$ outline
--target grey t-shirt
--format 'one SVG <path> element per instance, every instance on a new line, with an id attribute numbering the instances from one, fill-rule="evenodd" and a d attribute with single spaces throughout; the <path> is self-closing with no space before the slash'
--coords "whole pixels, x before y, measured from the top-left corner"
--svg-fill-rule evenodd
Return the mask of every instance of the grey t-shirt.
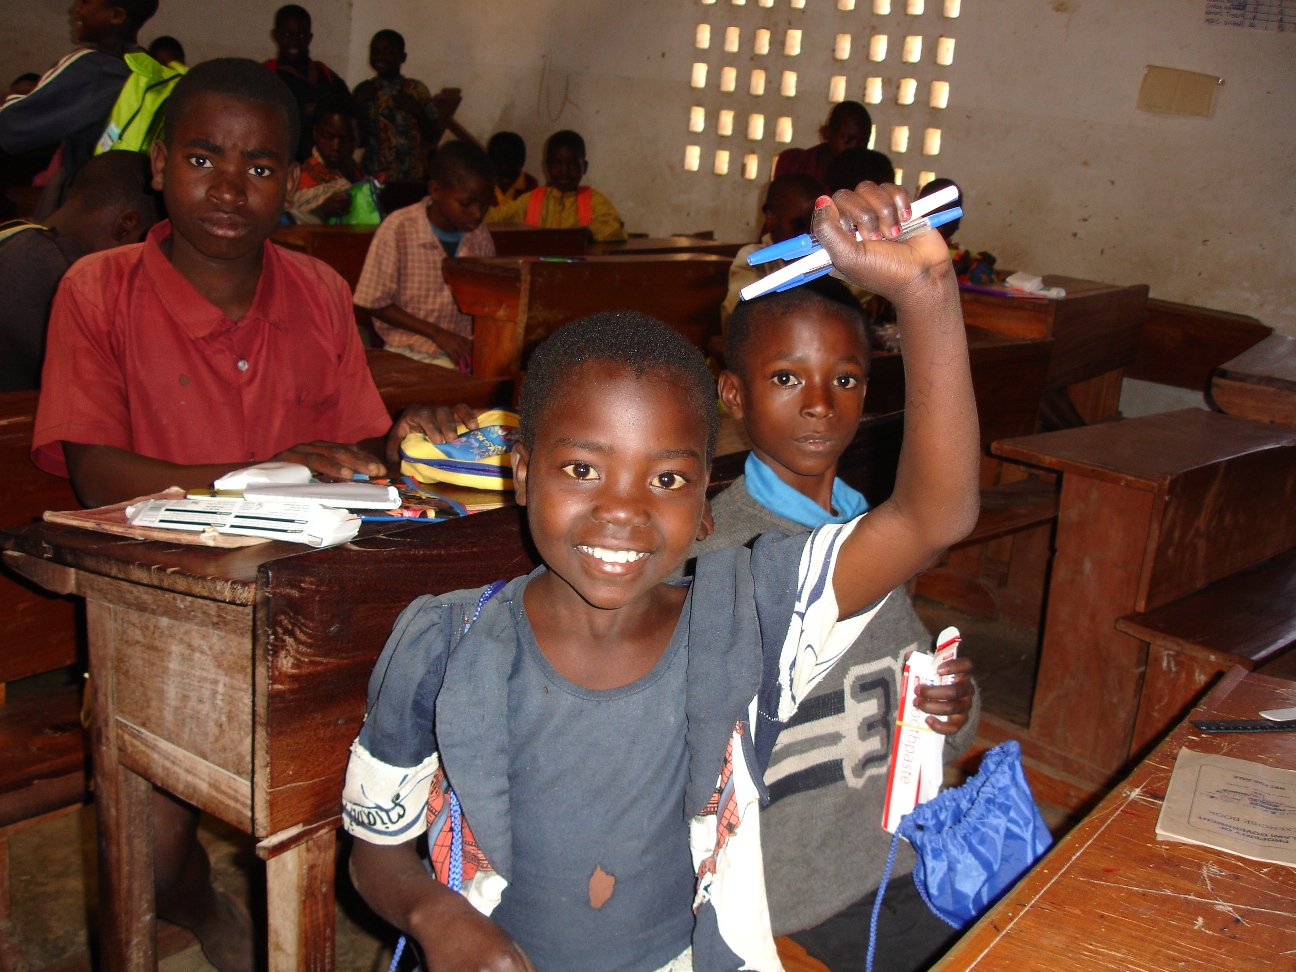
<path id="1" fill-rule="evenodd" d="M 0 392 L 39 389 L 50 307 L 59 283 L 66 271 L 85 251 L 77 241 L 65 234 L 34 228 L 18 232 L 0 242 L 0 289 L 6 297 L 0 304 Z"/>
<path id="2" fill-rule="evenodd" d="M 586 972 L 609 969 L 648 972 L 663 966 L 689 946 L 693 925 L 692 900 L 694 877 L 683 806 L 688 767 L 684 707 L 690 597 L 665 652 L 649 673 L 629 685 L 604 691 L 586 689 L 561 676 L 541 653 L 519 598 L 512 603 L 521 647 L 510 683 L 509 797 L 513 818 L 513 877 L 492 917 L 523 946 L 536 968 Z"/>

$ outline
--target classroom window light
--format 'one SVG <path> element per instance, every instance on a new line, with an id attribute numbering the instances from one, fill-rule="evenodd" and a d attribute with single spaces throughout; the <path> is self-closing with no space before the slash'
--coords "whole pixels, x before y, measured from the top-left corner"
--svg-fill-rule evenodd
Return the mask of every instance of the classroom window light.
<path id="1" fill-rule="evenodd" d="M 759 55 L 768 55 L 770 46 L 771 33 L 769 29 L 762 28 L 755 31 L 753 50 L 754 54 Z"/>
<path id="2" fill-rule="evenodd" d="M 864 101 L 868 104 L 879 104 L 882 99 L 882 77 L 870 77 L 866 79 L 864 90 Z"/>
<path id="3" fill-rule="evenodd" d="M 925 0 L 906 0 L 906 14 L 912 16 L 919 16 L 923 14 L 925 9 Z"/>
<path id="4" fill-rule="evenodd" d="M 943 13 L 944 17 L 952 19 L 959 17 L 961 6 L 961 0 L 944 0 L 943 9 Z"/>
<path id="5" fill-rule="evenodd" d="M 693 106 L 690 110 L 688 130 L 694 133 L 699 133 L 705 130 L 705 108 L 701 106 Z"/>
<path id="6" fill-rule="evenodd" d="M 805 0 L 790 0 L 790 6 L 794 9 L 804 9 L 805 5 Z"/>
<path id="7" fill-rule="evenodd" d="M 885 60 L 887 52 L 887 35 L 883 34 L 876 34 L 871 37 L 869 47 L 869 60 L 875 62 L 880 62 Z"/>
<path id="8" fill-rule="evenodd" d="M 718 135 L 723 136 L 731 136 L 733 131 L 734 111 L 730 109 L 725 109 L 720 111 L 717 119 L 716 130 Z"/>
<path id="9" fill-rule="evenodd" d="M 742 175 L 744 179 L 752 180 L 756 179 L 758 174 L 759 158 L 757 154 L 753 153 L 744 154 L 743 161 Z"/>
<path id="10" fill-rule="evenodd" d="M 936 178 L 936 173 L 933 171 L 922 171 L 919 173 L 917 189 L 920 193 L 925 186 Z"/>
<path id="11" fill-rule="evenodd" d="M 714 174 L 722 176 L 727 174 L 729 169 L 730 152 L 727 150 L 717 150 L 715 154 L 714 164 L 713 168 Z"/>
<path id="12" fill-rule="evenodd" d="M 704 50 L 709 49 L 710 43 L 711 28 L 709 24 L 699 24 L 696 29 L 695 43 L 695 47 L 700 50 Z"/>
<path id="13" fill-rule="evenodd" d="M 891 4 L 890 0 L 873 0 L 873 13 L 876 15 L 889 15 L 891 12 Z"/>
<path id="14" fill-rule="evenodd" d="M 894 169 L 894 177 L 895 181 L 894 184 L 901 186 L 903 185 L 904 177 L 904 170 L 901 166 Z"/>
<path id="15" fill-rule="evenodd" d="M 734 92 L 736 88 L 736 68 L 732 67 L 722 67 L 721 72 L 719 86 L 721 92 Z"/>
<path id="16" fill-rule="evenodd" d="M 741 6 L 745 5 L 746 0 L 731 0 L 732 5 Z"/>
<path id="17" fill-rule="evenodd" d="M 933 81 L 931 84 L 929 100 L 929 107 L 937 109 L 944 109 L 948 107 L 949 89 L 949 82 L 945 81 Z"/>
<path id="18" fill-rule="evenodd" d="M 855 0 L 837 0 L 837 9 L 844 11 L 853 11 L 855 8 Z"/>
<path id="19" fill-rule="evenodd" d="M 902 53 L 902 60 L 907 63 L 916 63 L 921 60 L 922 52 L 922 37 L 919 35 L 910 35 L 905 38 Z"/>
<path id="20" fill-rule="evenodd" d="M 846 76 L 833 76 L 830 80 L 828 101 L 834 104 L 844 101 L 846 97 L 846 86 L 847 80 Z"/>
<path id="21" fill-rule="evenodd" d="M 866 147 L 871 150 L 875 149 L 877 130 L 877 125 L 872 123 L 870 131 L 870 136 Z"/>
<path id="22" fill-rule="evenodd" d="M 852 37 L 851 33 L 841 33 L 836 35 L 835 39 L 833 56 L 837 60 L 846 60 L 850 58 Z"/>
<path id="23" fill-rule="evenodd" d="M 775 141 L 786 144 L 792 142 L 793 132 L 792 119 L 787 116 L 782 116 L 777 119 L 775 127 Z"/>
<path id="24" fill-rule="evenodd" d="M 771 182 L 775 178 L 775 174 L 777 170 L 778 161 L 781 153 L 776 153 L 772 158 L 770 164 L 770 174 L 769 178 Z"/>
<path id="25" fill-rule="evenodd" d="M 890 148 L 892 152 L 902 154 L 907 151 L 909 138 L 909 130 L 908 126 L 893 126 L 890 139 Z"/>
<path id="26" fill-rule="evenodd" d="M 724 45 L 724 51 L 730 53 L 734 53 L 739 50 L 740 38 L 740 28 L 736 27 L 728 27 L 725 32 Z"/>
<path id="27" fill-rule="evenodd" d="M 902 105 L 912 105 L 915 99 L 917 80 L 912 78 L 901 78 L 898 84 L 897 91 L 897 104 Z"/>
<path id="28" fill-rule="evenodd" d="M 951 65 L 954 57 L 955 39 L 950 37 L 941 37 L 937 39 L 935 60 L 938 65 L 947 66 Z"/>
<path id="29" fill-rule="evenodd" d="M 710 5 L 714 4 L 717 0 L 701 0 L 702 5 Z"/>
<path id="30" fill-rule="evenodd" d="M 700 146 L 694 145 L 688 145 L 685 150 L 684 167 L 685 171 L 691 171 L 695 172 L 699 170 L 700 162 Z"/>
<path id="31" fill-rule="evenodd" d="M 780 94 L 785 97 L 791 98 L 796 96 L 797 77 L 797 73 L 793 71 L 783 71 L 780 84 Z"/>
<path id="32" fill-rule="evenodd" d="M 698 89 L 705 88 L 707 77 L 707 64 L 703 62 L 697 62 L 693 64 L 691 78 L 691 86 Z"/>
<path id="33" fill-rule="evenodd" d="M 765 93 L 766 75 L 766 71 L 762 69 L 754 69 L 751 74 L 749 91 L 752 96 L 761 96 Z"/>
<path id="34" fill-rule="evenodd" d="M 924 133 L 923 144 L 922 151 L 924 155 L 933 156 L 939 155 L 941 146 L 941 130 L 938 128 L 927 128 Z"/>
<path id="35" fill-rule="evenodd" d="M 747 139 L 757 141 L 763 139 L 764 131 L 764 115 L 759 113 L 754 113 L 749 115 L 747 126 Z"/>
<path id="36" fill-rule="evenodd" d="M 797 56 L 801 53 L 802 34 L 802 30 L 798 29 L 788 29 L 785 35 L 784 56 Z"/>
<path id="37" fill-rule="evenodd" d="M 765 8 L 769 8 L 773 6 L 775 0 L 758 0 L 758 6 Z"/>

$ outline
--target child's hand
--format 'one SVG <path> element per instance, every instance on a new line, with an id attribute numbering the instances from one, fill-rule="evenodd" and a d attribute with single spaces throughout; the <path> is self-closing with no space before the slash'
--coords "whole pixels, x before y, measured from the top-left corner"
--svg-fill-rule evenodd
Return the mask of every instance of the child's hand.
<path id="1" fill-rule="evenodd" d="M 854 191 L 840 190 L 831 198 L 819 197 L 813 216 L 813 233 L 832 259 L 834 267 L 848 280 L 898 304 L 907 296 L 920 292 L 921 286 L 948 276 L 950 283 L 954 280 L 948 247 L 939 232 L 929 231 L 902 242 L 893 242 L 901 233 L 900 225 L 911 213 L 909 197 L 903 188 L 889 183 L 881 186 L 864 181 Z M 853 234 L 860 232 L 863 242 L 856 241 Z"/>
<path id="2" fill-rule="evenodd" d="M 972 661 L 965 657 L 959 657 L 940 665 L 936 674 L 954 676 L 954 681 L 948 685 L 920 685 L 917 690 L 916 707 L 929 715 L 925 722 L 933 730 L 944 735 L 953 735 L 966 723 L 971 707 L 974 689 L 971 679 Z M 934 716 L 949 716 L 944 722 Z"/>
<path id="3" fill-rule="evenodd" d="M 447 354 L 461 371 L 467 371 L 471 365 L 473 346 L 472 340 L 447 330 L 442 329 L 434 339 L 435 343 Z"/>
<path id="4" fill-rule="evenodd" d="M 368 452 L 358 446 L 322 441 L 315 441 L 296 445 L 274 457 L 276 461 L 294 462 L 305 465 L 315 473 L 350 481 L 357 472 L 371 477 L 384 475 L 387 468 Z"/>
<path id="5" fill-rule="evenodd" d="M 456 893 L 455 899 L 438 899 L 438 914 L 426 923 L 434 931 L 418 936 L 429 972 L 535 972 L 534 968 L 520 947 L 493 921 L 478 912 Z"/>

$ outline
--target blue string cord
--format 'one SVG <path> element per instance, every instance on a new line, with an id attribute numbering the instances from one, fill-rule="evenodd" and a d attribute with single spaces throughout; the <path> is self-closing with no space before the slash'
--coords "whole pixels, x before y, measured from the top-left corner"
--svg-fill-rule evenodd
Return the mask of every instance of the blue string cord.
<path id="1" fill-rule="evenodd" d="M 878 922 L 882 903 L 886 888 L 889 883 L 895 859 L 900 836 L 898 827 L 892 840 L 886 864 L 877 890 L 870 920 L 868 948 L 866 958 L 866 972 L 873 972 L 874 959 L 876 946 Z"/>

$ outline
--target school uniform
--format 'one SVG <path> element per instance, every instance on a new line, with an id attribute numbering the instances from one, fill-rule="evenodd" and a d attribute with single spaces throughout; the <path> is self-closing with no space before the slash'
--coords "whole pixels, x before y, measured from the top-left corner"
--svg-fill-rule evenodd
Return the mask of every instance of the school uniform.
<path id="1" fill-rule="evenodd" d="M 610 200 L 592 187 L 582 186 L 572 192 L 562 192 L 552 187 L 539 187 L 509 202 L 492 208 L 487 214 L 486 222 L 522 223 L 543 228 L 568 228 L 587 227 L 596 242 L 620 242 L 627 239 L 623 222 Z"/>
<path id="2" fill-rule="evenodd" d="M 4 288 L 5 299 L 0 305 L 0 392 L 39 389 L 46 331 L 52 301 L 59 282 L 70 266 L 86 253 L 81 244 L 70 236 L 25 220 L 15 220 L 0 225 L 0 285 Z"/>
<path id="3" fill-rule="evenodd" d="M 265 66 L 277 75 L 288 86 L 299 106 L 301 128 L 296 159 L 303 162 L 309 158 L 313 147 L 312 127 L 315 119 L 318 102 L 328 96 L 333 95 L 347 100 L 350 96 L 350 90 L 345 81 L 323 62 L 312 61 L 304 72 L 295 67 L 273 58 L 265 61 Z"/>
<path id="4" fill-rule="evenodd" d="M 524 170 L 506 190 L 501 190 L 497 184 L 495 187 L 496 207 L 504 204 L 515 200 L 538 187 L 538 181 Z"/>
<path id="5" fill-rule="evenodd" d="M 113 446 L 150 457 L 186 465 L 262 462 L 297 444 L 321 439 L 349 444 L 385 434 L 392 424 L 372 379 L 354 321 L 349 289 L 340 276 L 321 261 L 264 242 L 262 272 L 250 310 L 237 322 L 231 321 L 172 266 L 160 245 L 172 234 L 169 220 L 152 228 L 145 241 L 81 258 L 65 275 L 52 306 L 40 401 L 35 420 L 32 455 L 35 464 L 53 475 L 68 476 L 61 442 Z"/>

